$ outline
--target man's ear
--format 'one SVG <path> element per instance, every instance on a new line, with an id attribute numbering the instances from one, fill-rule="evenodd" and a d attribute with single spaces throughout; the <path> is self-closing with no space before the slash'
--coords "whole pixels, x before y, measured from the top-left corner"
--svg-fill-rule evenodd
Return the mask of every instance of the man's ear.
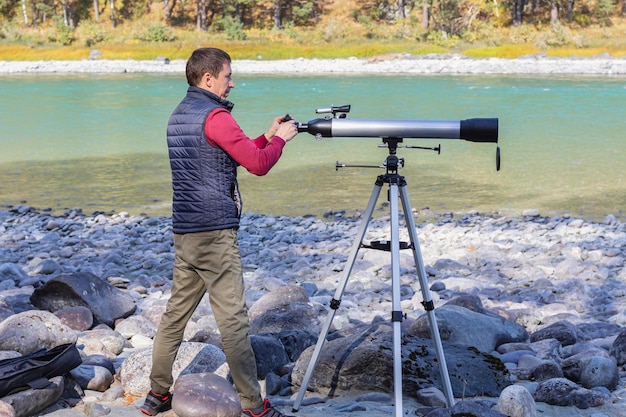
<path id="1" fill-rule="evenodd" d="M 201 82 L 202 86 L 206 88 L 210 88 L 212 84 L 213 77 L 207 72 L 203 74 Z"/>

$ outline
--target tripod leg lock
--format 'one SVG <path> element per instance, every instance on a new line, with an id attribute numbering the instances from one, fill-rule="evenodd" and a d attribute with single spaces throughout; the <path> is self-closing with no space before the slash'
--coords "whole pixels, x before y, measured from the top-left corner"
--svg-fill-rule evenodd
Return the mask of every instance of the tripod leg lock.
<path id="1" fill-rule="evenodd" d="M 337 310 L 339 307 L 341 303 L 341 300 L 338 300 L 333 298 L 330 302 L 330 308 L 334 310 Z"/>
<path id="2" fill-rule="evenodd" d="M 435 309 L 434 304 L 434 303 L 432 300 L 428 301 L 429 302 L 424 301 L 420 304 L 422 304 L 426 311 L 431 311 Z"/>
<path id="3" fill-rule="evenodd" d="M 403 311 L 392 311 L 392 319 L 391 317 L 392 322 L 402 322 L 402 321 L 406 316 L 401 312 Z"/>

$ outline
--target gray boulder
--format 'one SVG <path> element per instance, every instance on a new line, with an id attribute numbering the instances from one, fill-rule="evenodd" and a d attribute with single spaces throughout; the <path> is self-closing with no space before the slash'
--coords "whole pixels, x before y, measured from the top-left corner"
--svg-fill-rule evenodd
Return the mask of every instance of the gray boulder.
<path id="1" fill-rule="evenodd" d="M 581 331 L 572 323 L 563 320 L 540 329 L 531 334 L 530 341 L 535 342 L 547 339 L 556 339 L 564 346 L 572 345 L 585 339 Z"/>
<path id="2" fill-rule="evenodd" d="M 360 333 L 337 338 L 326 342 L 321 352 L 308 388 L 325 393 L 360 391 L 374 391 L 389 392 L 393 390 L 393 333 L 390 325 L 386 323 L 369 326 Z M 498 396 L 502 389 L 510 384 L 508 371 L 499 359 L 470 347 L 445 343 L 443 348 L 447 363 L 453 392 L 458 397 L 464 396 L 469 397 L 479 395 Z M 414 393 L 419 389 L 431 386 L 443 389 L 436 350 L 430 340 L 407 335 L 402 339 L 403 375 L 403 391 Z M 295 364 L 292 374 L 292 381 L 296 386 L 301 384 L 313 352 L 313 347 L 309 347 L 301 356 Z"/>
<path id="3" fill-rule="evenodd" d="M 16 284 L 20 284 L 22 281 L 30 278 L 28 274 L 21 268 L 17 264 L 11 263 L 4 263 L 0 265 L 0 281 L 11 280 Z"/>
<path id="4" fill-rule="evenodd" d="M 129 295 L 93 274 L 86 272 L 80 272 L 75 274 L 61 275 L 51 279 L 34 291 L 30 298 L 33 305 L 39 308 L 53 312 L 69 307 L 82 306 L 89 308 L 93 314 L 96 323 L 102 323 L 112 327 L 116 320 L 128 317 L 136 311 L 136 305 L 134 299 Z"/>
<path id="5" fill-rule="evenodd" d="M 457 402 L 456 402 L 452 408 L 433 407 L 427 410 L 418 410 L 420 416 L 429 417 L 447 417 L 466 416 L 495 417 L 507 417 L 506 415 L 502 414 L 496 410 L 491 402 L 486 401 L 462 400 Z"/>
<path id="6" fill-rule="evenodd" d="M 83 364 L 73 369 L 70 373 L 74 379 L 82 389 L 103 392 L 107 390 L 113 381 L 114 377 L 110 370 L 106 367 Z"/>
<path id="7" fill-rule="evenodd" d="M 618 365 L 622 365 L 626 364 L 626 329 L 620 333 L 614 341 L 610 349 L 610 354 L 615 357 Z"/>
<path id="8" fill-rule="evenodd" d="M 128 340 L 135 335 L 141 335 L 151 339 L 156 336 L 157 328 L 149 319 L 141 315 L 134 315 L 116 322 L 115 330 Z"/>
<path id="9" fill-rule="evenodd" d="M 179 376 L 188 374 L 214 372 L 227 360 L 222 350 L 213 345 L 195 342 L 182 342 L 174 363 L 172 374 L 175 382 Z M 132 352 L 124 361 L 119 368 L 118 375 L 123 388 L 127 392 L 136 396 L 145 396 L 150 389 L 149 375 L 152 367 L 152 348 Z"/>
<path id="10" fill-rule="evenodd" d="M 575 383 L 565 378 L 555 378 L 541 382 L 538 386 L 534 394 L 535 401 L 542 402 L 552 405 L 563 406 L 574 406 L 581 409 L 586 409 L 592 407 L 597 407 L 601 406 L 608 400 L 608 396 L 599 391 L 586 389 Z"/>
<path id="11" fill-rule="evenodd" d="M 264 380 L 266 375 L 269 373 L 280 374 L 282 369 L 289 363 L 289 358 L 283 346 L 280 341 L 270 336 L 256 335 L 251 336 L 251 344 L 255 354 L 256 358 L 257 374 L 259 379 Z"/>
<path id="12" fill-rule="evenodd" d="M 447 304 L 434 311 L 442 341 L 476 347 L 483 352 L 493 352 L 500 344 L 516 342 L 524 342 L 528 340 L 528 334 L 523 327 L 513 322 L 508 321 L 502 318 L 473 311 L 461 306 Z M 424 338 L 430 338 L 431 328 L 428 316 L 424 314 L 412 323 L 408 334 Z"/>
<path id="13" fill-rule="evenodd" d="M 297 330 L 286 330 L 275 335 L 283 346 L 291 362 L 295 362 L 304 350 L 310 346 L 316 344 L 319 335 L 314 335 L 305 331 Z"/>
<path id="14" fill-rule="evenodd" d="M 15 417 L 16 415 L 15 410 L 12 405 L 9 404 L 3 401 L 0 401 L 0 416 L 5 417 Z"/>
<path id="15" fill-rule="evenodd" d="M 65 380 L 63 376 L 57 376 L 49 380 L 50 383 L 44 388 L 40 389 L 30 389 L 6 396 L 2 398 L 2 402 L 6 403 L 12 407 L 15 411 L 15 417 L 29 417 L 37 415 L 60 399 L 63 394 L 65 387 Z"/>
<path id="16" fill-rule="evenodd" d="M 75 306 L 57 310 L 54 314 L 60 319 L 62 323 L 75 330 L 79 331 L 83 331 L 87 330 L 93 326 L 93 315 L 87 307 L 81 306 Z"/>
<path id="17" fill-rule="evenodd" d="M 518 367 L 512 371 L 519 379 L 531 380 L 536 381 L 541 381 L 550 379 L 563 377 L 563 372 L 559 364 L 553 360 L 539 358 L 533 355 L 528 354 L 521 356 L 518 362 Z"/>
<path id="18" fill-rule="evenodd" d="M 193 374 L 181 375 L 176 381 L 173 390 L 174 394 L 172 398 L 172 408 L 176 415 L 180 417 L 202 417 L 206 416 L 223 417 L 239 417 L 241 414 L 241 408 L 239 398 L 236 391 L 230 383 L 224 379 L 212 373 L 199 373 Z"/>
<path id="19" fill-rule="evenodd" d="M 616 389 L 619 379 L 619 370 L 614 360 L 600 356 L 596 356 L 585 362 L 582 368 L 580 382 L 582 386 L 589 389 L 597 387 L 604 387 L 611 391 Z"/>
<path id="20" fill-rule="evenodd" d="M 299 286 L 283 286 L 265 294 L 250 307 L 249 312 L 251 334 L 276 333 L 289 330 L 300 330 L 317 335 L 321 329 L 320 317 L 324 315 L 325 311 L 322 305 L 309 302 L 305 289 Z"/>
<path id="21" fill-rule="evenodd" d="M 57 316 L 47 311 L 32 310 L 13 315 L 0 323 L 0 350 L 9 350 L 16 351 L 24 355 L 37 351 L 44 348 L 49 349 L 67 343 L 75 343 L 77 340 L 77 332 L 64 325 Z"/>
<path id="22" fill-rule="evenodd" d="M 102 355 L 108 358 L 113 359 L 122 352 L 127 342 L 125 338 L 118 332 L 104 325 L 100 325 L 93 329 L 84 332 L 79 336 L 77 341 L 82 347 L 83 352 L 88 355 Z"/>
<path id="23" fill-rule="evenodd" d="M 522 386 L 518 385 L 512 385 L 505 388 L 500 395 L 498 399 L 498 411 L 510 417 L 537 417 L 537 411 L 535 402 L 530 392 Z"/>

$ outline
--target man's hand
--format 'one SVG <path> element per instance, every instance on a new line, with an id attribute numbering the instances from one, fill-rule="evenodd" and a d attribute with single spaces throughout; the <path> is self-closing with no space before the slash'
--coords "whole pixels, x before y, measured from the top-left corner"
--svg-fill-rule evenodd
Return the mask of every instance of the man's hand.
<path id="1" fill-rule="evenodd" d="M 289 141 L 298 134 L 298 130 L 296 124 L 294 120 L 292 120 L 281 123 L 275 135 L 278 136 L 287 142 Z"/>
<path id="2" fill-rule="evenodd" d="M 270 127 L 265 135 L 268 141 L 272 139 L 272 137 L 277 136 L 281 137 L 283 140 L 288 141 L 297 135 L 298 131 L 294 121 L 292 117 L 288 114 L 276 117 L 273 121 Z"/>

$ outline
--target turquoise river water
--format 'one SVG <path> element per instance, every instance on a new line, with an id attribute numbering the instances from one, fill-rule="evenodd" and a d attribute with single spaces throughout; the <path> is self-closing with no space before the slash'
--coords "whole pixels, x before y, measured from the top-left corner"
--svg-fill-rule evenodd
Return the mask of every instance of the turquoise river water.
<path id="1" fill-rule="evenodd" d="M 498 117 L 500 145 L 502 152 L 502 170 L 495 170 L 495 144 L 456 140 L 406 139 L 403 144 L 428 147 L 441 144 L 441 154 L 427 150 L 399 148 L 398 154 L 406 162 L 400 173 L 406 177 L 408 194 L 413 208 L 431 207 L 435 212 L 476 210 L 518 215 L 525 209 L 538 209 L 544 215 L 568 214 L 598 220 L 611 213 L 623 219 L 626 201 L 626 79 L 606 77 L 452 76 L 287 76 L 235 75 L 236 87 L 228 98 L 236 104 L 233 114 L 250 137 L 264 132 L 273 117 L 287 112 L 303 123 L 318 117 L 314 109 L 334 105 L 352 104 L 351 119 L 376 119 L 456 120 L 477 117 Z M 187 88 L 182 75 L 162 74 L 119 74 L 75 75 L 22 74 L 0 76 L 0 205 L 24 204 L 57 210 L 80 206 L 86 211 L 127 211 L 133 214 L 170 215 L 170 177 L 165 139 L 166 119 Z M 335 168 L 335 162 L 380 166 L 388 155 L 379 138 L 336 138 L 319 140 L 303 132 L 286 146 L 282 159 L 266 177 L 255 177 L 241 169 L 239 173 L 246 211 L 280 215 L 321 215 L 329 209 L 351 213 L 365 208 L 380 168 Z"/>

